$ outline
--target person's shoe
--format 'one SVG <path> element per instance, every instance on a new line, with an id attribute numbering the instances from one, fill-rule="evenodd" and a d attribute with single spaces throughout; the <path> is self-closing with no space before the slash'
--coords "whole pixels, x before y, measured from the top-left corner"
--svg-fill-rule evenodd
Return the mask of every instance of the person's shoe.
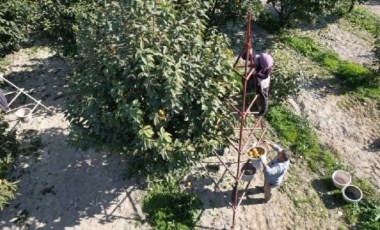
<path id="1" fill-rule="evenodd" d="M 264 186 L 256 186 L 256 189 L 262 193 L 264 193 Z"/>

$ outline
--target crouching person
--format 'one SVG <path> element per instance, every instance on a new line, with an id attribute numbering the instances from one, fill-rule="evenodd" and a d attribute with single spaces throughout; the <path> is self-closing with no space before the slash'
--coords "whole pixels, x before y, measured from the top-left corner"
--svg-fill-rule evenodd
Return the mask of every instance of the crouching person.
<path id="1" fill-rule="evenodd" d="M 285 150 L 281 149 L 278 145 L 271 143 L 267 143 L 276 151 L 277 155 L 267 164 L 262 156 L 260 159 L 264 167 L 263 171 L 264 173 L 264 197 L 267 203 L 270 200 L 274 191 L 281 183 L 289 166 L 290 163 L 289 158 L 289 153 Z"/>

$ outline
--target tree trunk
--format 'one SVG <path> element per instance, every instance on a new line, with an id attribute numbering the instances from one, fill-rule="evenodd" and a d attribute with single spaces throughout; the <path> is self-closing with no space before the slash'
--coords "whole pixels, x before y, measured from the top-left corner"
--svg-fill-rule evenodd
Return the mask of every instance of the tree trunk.
<path id="1" fill-rule="evenodd" d="M 353 11 L 355 4 L 357 0 L 351 0 L 351 3 L 349 8 L 348 13 L 351 13 Z"/>

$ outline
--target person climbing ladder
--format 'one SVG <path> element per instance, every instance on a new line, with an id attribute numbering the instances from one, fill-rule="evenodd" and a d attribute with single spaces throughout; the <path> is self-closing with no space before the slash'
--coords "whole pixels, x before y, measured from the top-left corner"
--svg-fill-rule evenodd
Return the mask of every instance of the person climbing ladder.
<path id="1" fill-rule="evenodd" d="M 256 83 L 256 93 L 260 94 L 261 104 L 261 109 L 258 115 L 263 116 L 267 113 L 268 109 L 269 92 L 270 82 L 270 76 L 273 66 L 273 60 L 272 56 L 266 53 L 262 53 L 260 54 L 255 56 L 254 61 L 255 74 L 254 75 L 255 77 L 253 78 Z M 250 84 L 254 84 L 253 82 Z"/>
<path id="2" fill-rule="evenodd" d="M 251 92 L 255 90 L 256 93 L 260 95 L 260 102 L 261 107 L 258 115 L 263 116 L 267 113 L 268 109 L 269 92 L 270 80 L 270 76 L 273 66 L 274 62 L 272 56 L 266 53 L 262 53 L 258 55 L 254 55 L 253 50 L 249 48 L 248 52 L 245 52 L 242 56 L 243 59 L 248 61 L 252 64 L 253 61 L 253 68 L 255 68 L 255 71 L 252 77 L 248 80 L 247 85 L 247 92 Z M 252 66 L 250 63 L 249 67 Z M 254 88 L 256 84 L 256 89 Z"/>

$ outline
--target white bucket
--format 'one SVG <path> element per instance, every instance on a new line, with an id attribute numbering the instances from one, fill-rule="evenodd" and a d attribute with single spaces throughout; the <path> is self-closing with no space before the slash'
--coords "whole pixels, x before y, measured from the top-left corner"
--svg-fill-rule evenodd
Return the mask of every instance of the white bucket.
<path id="1" fill-rule="evenodd" d="M 362 199 L 363 195 L 361 189 L 356 186 L 352 185 L 347 185 L 342 189 L 342 193 L 344 200 L 350 203 L 354 203 L 358 202 Z"/>
<path id="2" fill-rule="evenodd" d="M 256 148 L 263 159 L 265 163 L 267 159 L 266 160 L 267 155 L 267 151 L 264 147 L 258 146 L 256 146 L 252 148 L 247 151 L 247 156 L 248 154 L 248 152 L 254 148 Z M 257 169 L 261 169 L 262 168 L 262 164 L 260 158 L 252 158 L 248 156 L 252 165 Z"/>
<path id="3" fill-rule="evenodd" d="M 17 110 L 15 114 L 22 122 L 26 123 L 30 121 L 31 119 L 31 110 L 28 108 L 21 108 Z"/>
<path id="4" fill-rule="evenodd" d="M 351 177 L 349 173 L 342 170 L 336 170 L 332 175 L 332 179 L 334 186 L 341 189 L 342 188 L 350 184 L 351 182 Z"/>
<path id="5" fill-rule="evenodd" d="M 243 166 L 241 172 L 242 170 L 242 175 L 241 180 L 245 181 L 246 182 L 250 182 L 253 178 L 256 172 L 256 168 L 251 165 L 253 164 L 245 163 Z"/>

